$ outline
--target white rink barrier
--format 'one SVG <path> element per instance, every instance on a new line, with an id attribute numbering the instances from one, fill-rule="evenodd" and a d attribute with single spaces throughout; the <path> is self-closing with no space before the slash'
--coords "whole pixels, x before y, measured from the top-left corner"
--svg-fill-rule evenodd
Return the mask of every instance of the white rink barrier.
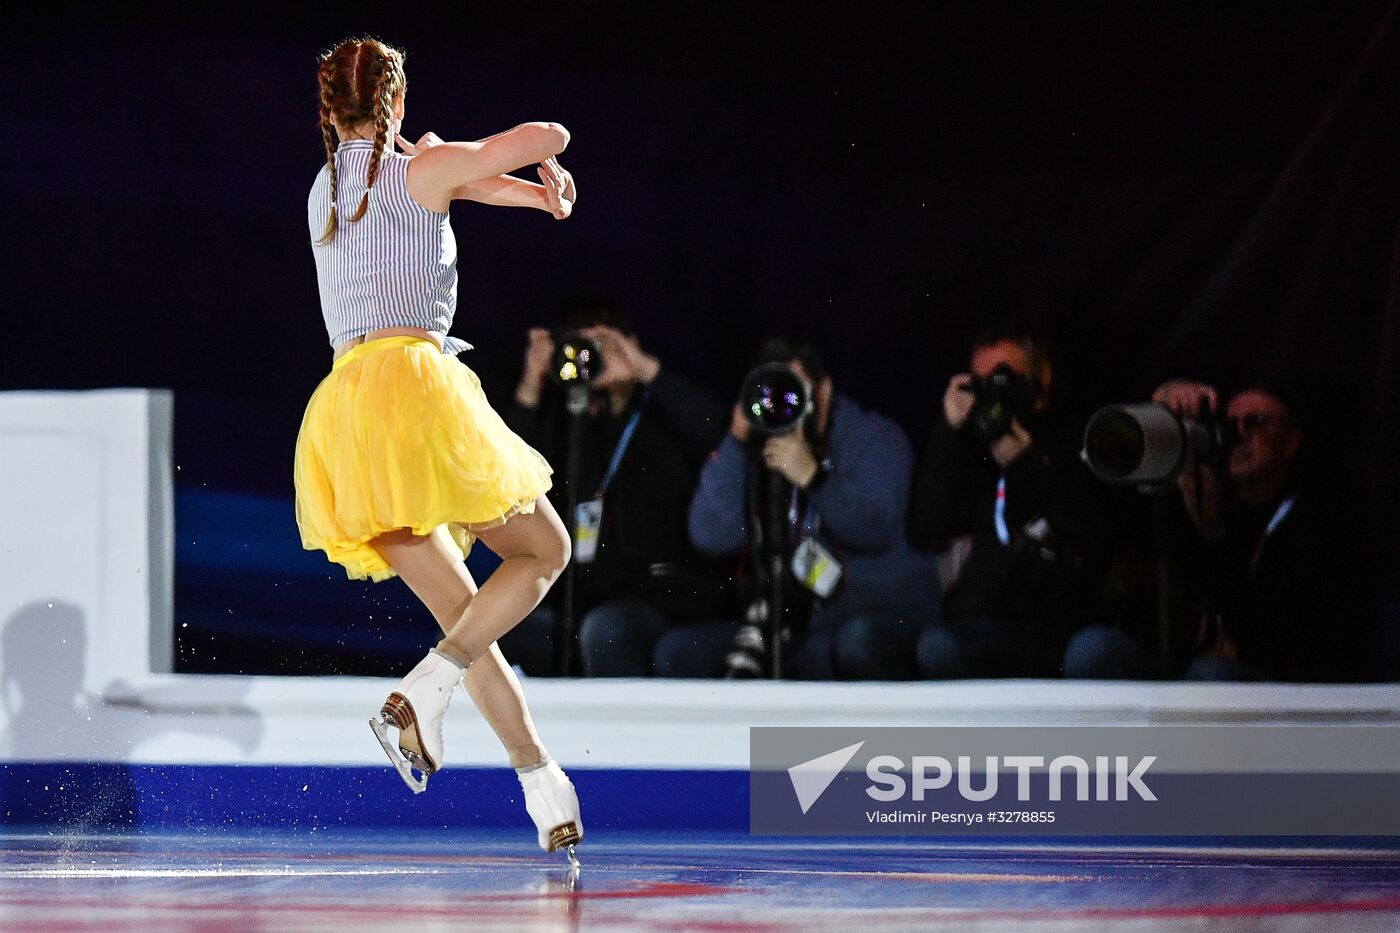
<path id="1" fill-rule="evenodd" d="M 36 672 L 18 669 L 20 664 L 56 664 L 31 642 L 53 636 L 68 668 L 78 664 L 84 691 L 95 691 L 110 680 L 138 672 L 171 670 L 173 581 L 171 442 L 173 397 L 167 390 L 126 389 L 79 392 L 0 392 L 0 613 L 0 675 L 7 691 Z M 63 649 L 66 631 L 85 629 L 81 657 Z M 71 671 L 51 670 L 53 677 L 65 678 Z M 17 660 L 7 654 L 38 655 Z"/>

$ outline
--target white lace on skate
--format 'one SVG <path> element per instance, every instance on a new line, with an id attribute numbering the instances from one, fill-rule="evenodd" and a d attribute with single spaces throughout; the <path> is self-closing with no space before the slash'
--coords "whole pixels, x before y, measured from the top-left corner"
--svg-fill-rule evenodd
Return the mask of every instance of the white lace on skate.
<path id="1" fill-rule="evenodd" d="M 545 852 L 565 850 L 574 863 L 573 846 L 584 838 L 578 798 L 574 786 L 555 760 L 549 759 L 543 763 L 517 771 L 524 794 L 527 811 L 537 827 L 539 845 Z"/>
<path id="2" fill-rule="evenodd" d="M 370 720 L 370 725 L 389 759 L 407 785 L 417 794 L 426 789 L 427 778 L 441 768 L 443 761 L 443 721 L 456 686 L 461 680 L 463 669 L 444 656 L 435 651 L 429 653 L 400 683 L 385 702 L 378 718 Z M 388 729 L 392 725 L 399 733 L 397 745 L 388 739 Z"/>

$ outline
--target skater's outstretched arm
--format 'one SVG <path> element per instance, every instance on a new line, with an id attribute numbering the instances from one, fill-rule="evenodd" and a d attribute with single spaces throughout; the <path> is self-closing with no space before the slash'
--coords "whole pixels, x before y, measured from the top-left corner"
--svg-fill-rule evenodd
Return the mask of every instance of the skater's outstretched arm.
<path id="1" fill-rule="evenodd" d="M 466 199 L 513 206 L 545 206 L 553 195 L 556 204 L 546 208 L 558 217 L 557 201 L 562 200 L 572 204 L 573 182 L 554 157 L 564 150 L 569 140 L 569 132 L 556 122 L 525 123 L 484 140 L 473 142 L 445 142 L 432 133 L 425 134 L 415 145 L 399 135 L 397 140 L 407 154 L 414 157 L 408 173 L 409 194 L 423 206 L 433 207 L 454 199 Z M 506 173 L 539 162 L 540 186 L 512 177 Z"/>
<path id="2" fill-rule="evenodd" d="M 544 184 L 538 184 L 507 174 L 461 186 L 454 195 L 454 200 L 468 200 L 493 206 L 536 208 L 552 213 L 558 212 L 560 201 L 567 201 L 571 206 L 576 200 L 576 192 L 571 173 L 561 167 L 555 157 L 544 161 L 537 170 Z"/>

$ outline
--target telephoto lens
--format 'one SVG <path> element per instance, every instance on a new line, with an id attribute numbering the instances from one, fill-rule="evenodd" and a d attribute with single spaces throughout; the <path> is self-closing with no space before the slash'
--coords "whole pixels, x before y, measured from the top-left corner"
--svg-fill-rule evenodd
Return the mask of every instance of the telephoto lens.
<path id="1" fill-rule="evenodd" d="M 808 383 L 787 366 L 778 363 L 756 366 L 745 377 L 739 403 L 754 432 L 763 437 L 783 435 L 798 429 L 813 410 L 812 392 Z"/>
<path id="2" fill-rule="evenodd" d="M 555 347 L 549 373 L 551 378 L 561 386 L 581 385 L 586 386 L 595 381 L 604 369 L 604 361 L 600 345 L 594 340 L 585 336 L 577 330 L 560 330 L 552 334 Z"/>
<path id="3" fill-rule="evenodd" d="M 1192 460 L 1215 460 L 1222 456 L 1228 445 L 1228 437 L 1214 419 L 1193 419 L 1180 417 L 1162 404 L 1106 405 L 1093 414 L 1086 426 L 1081 457 L 1097 478 L 1106 483 L 1121 485 L 1157 486 L 1173 481 Z"/>

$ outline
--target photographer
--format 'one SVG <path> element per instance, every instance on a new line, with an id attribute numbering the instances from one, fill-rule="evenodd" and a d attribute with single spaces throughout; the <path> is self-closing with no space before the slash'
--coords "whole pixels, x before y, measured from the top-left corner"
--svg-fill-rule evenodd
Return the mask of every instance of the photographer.
<path id="1" fill-rule="evenodd" d="M 1195 651 L 1184 676 L 1189 679 L 1348 682 L 1374 680 L 1378 674 L 1379 641 L 1372 540 L 1364 513 L 1350 494 L 1338 468 L 1324 466 L 1316 436 L 1319 427 L 1304 418 L 1312 392 L 1288 381 L 1253 384 L 1229 397 L 1224 410 L 1227 443 L 1219 459 L 1194 458 L 1176 479 L 1186 535 L 1175 557 L 1178 576 L 1192 591 Z M 1218 419 L 1221 394 L 1211 384 L 1173 379 L 1157 389 L 1152 400 L 1183 418 Z"/>
<path id="2" fill-rule="evenodd" d="M 506 423 L 556 467 L 551 495 L 563 515 L 569 492 L 566 467 L 570 417 L 564 385 L 550 374 L 560 369 L 555 338 L 571 343 L 594 342 L 603 366 L 586 384 L 587 404 L 581 416 L 577 498 L 579 516 L 564 516 L 567 524 L 585 526 L 576 534 L 574 553 L 574 618 L 578 619 L 579 656 L 585 676 L 646 676 L 652 673 L 651 645 L 671 624 L 732 614 L 727 566 L 701 557 L 690 547 L 686 533 L 686 512 L 699 467 L 724 430 L 724 404 L 643 349 L 627 316 L 606 300 L 589 298 L 567 309 L 559 329 L 531 328 L 520 381 Z M 555 587 L 550 600 L 510 634 L 502 648 L 530 674 L 553 674 L 563 587 Z"/>
<path id="3" fill-rule="evenodd" d="M 964 556 L 945 597 L 941 623 L 922 632 L 918 648 L 920 670 L 924 677 L 1135 677 L 1148 675 L 1133 641 L 1111 626 L 1101 597 L 1109 558 L 1107 493 L 1078 458 L 1080 426 L 1053 405 L 1053 366 L 1043 346 L 1027 328 L 1011 325 L 981 334 L 973 343 L 969 371 L 952 376 L 942 398 L 942 415 L 931 432 L 915 476 L 910 525 L 916 547 L 945 552 L 959 538 L 965 542 Z"/>
<path id="4" fill-rule="evenodd" d="M 780 364 L 804 383 L 811 398 L 810 411 L 795 428 L 779 434 L 758 430 L 742 405 L 735 405 L 728 434 L 703 468 L 689 511 L 690 537 L 698 549 L 713 555 L 753 554 L 766 540 L 783 542 L 781 581 L 785 638 L 781 675 L 815 679 L 906 679 L 913 674 L 913 647 L 916 630 L 937 612 L 937 578 L 935 564 L 908 547 L 905 520 L 913 450 L 903 430 L 889 418 L 866 410 L 834 389 L 821 355 L 813 343 L 782 337 L 765 342 L 754 366 Z M 771 659 L 768 624 L 691 626 L 666 633 L 657 648 L 658 662 L 678 676 L 769 676 Z M 775 583 L 751 579 L 748 596 L 763 598 Z"/>

